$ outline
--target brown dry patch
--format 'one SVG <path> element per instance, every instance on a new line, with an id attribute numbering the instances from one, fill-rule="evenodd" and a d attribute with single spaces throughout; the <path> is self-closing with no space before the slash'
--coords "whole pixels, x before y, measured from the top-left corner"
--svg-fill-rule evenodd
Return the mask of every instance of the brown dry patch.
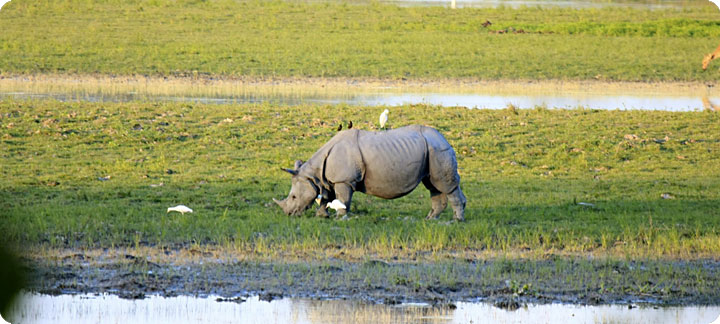
<path id="1" fill-rule="evenodd" d="M 0 89 L 6 92 L 45 93 L 96 93 L 112 95 L 133 93 L 143 95 L 194 96 L 228 96 L 246 93 L 302 93 L 309 94 L 326 93 L 330 94 L 347 93 L 380 92 L 394 93 L 403 92 L 464 93 L 519 94 L 541 94 L 564 93 L 603 95 L 631 94 L 636 96 L 651 95 L 677 96 L 700 95 L 712 95 L 718 91 L 702 82 L 627 82 L 592 80 L 485 80 L 474 78 L 432 79 L 395 79 L 361 78 L 245 77 L 215 76 L 146 76 L 140 75 L 120 76 L 96 75 L 33 74 L 29 75 L 0 75 Z"/>

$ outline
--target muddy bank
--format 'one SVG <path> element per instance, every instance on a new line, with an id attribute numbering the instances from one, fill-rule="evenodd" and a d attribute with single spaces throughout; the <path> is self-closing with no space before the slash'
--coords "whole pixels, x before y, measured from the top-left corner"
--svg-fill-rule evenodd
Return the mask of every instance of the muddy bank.
<path id="1" fill-rule="evenodd" d="M 142 299 L 149 295 L 171 296 L 186 295 L 197 296 L 220 295 L 230 302 L 243 300 L 236 298 L 257 295 L 264 300 L 288 297 L 305 297 L 321 299 L 354 299 L 386 304 L 421 302 L 444 305 L 459 301 L 490 302 L 499 307 L 513 309 L 528 303 L 617 304 L 686 305 L 718 305 L 720 301 L 720 260 L 672 261 L 653 261 L 595 260 L 573 257 L 553 257 L 541 260 L 515 259 L 453 259 L 434 262 L 402 262 L 390 260 L 343 261 L 334 259 L 306 262 L 260 261 L 236 260 L 209 256 L 173 262 L 155 262 L 151 258 L 130 254 L 90 256 L 82 253 L 74 253 L 49 259 L 25 259 L 31 290 L 46 294 L 108 293 L 131 299 Z M 168 250 L 168 256 L 171 260 L 174 252 Z"/>
<path id="2" fill-rule="evenodd" d="M 69 93 L 136 94 L 178 96 L 232 96 L 248 92 L 259 93 L 275 93 L 279 91 L 298 93 L 333 93 L 394 92 L 451 93 L 534 94 L 568 93 L 647 96 L 657 95 L 664 96 L 692 96 L 701 95 L 714 96 L 720 93 L 713 82 L 643 82 L 588 80 L 486 80 L 475 78 L 424 79 L 420 78 L 401 79 L 361 77 L 357 78 L 341 77 L 324 78 L 320 77 L 236 77 L 205 74 L 193 75 L 150 76 L 144 75 L 61 74 L 0 74 L 0 88 L 7 92 L 16 91 L 31 93 Z"/>

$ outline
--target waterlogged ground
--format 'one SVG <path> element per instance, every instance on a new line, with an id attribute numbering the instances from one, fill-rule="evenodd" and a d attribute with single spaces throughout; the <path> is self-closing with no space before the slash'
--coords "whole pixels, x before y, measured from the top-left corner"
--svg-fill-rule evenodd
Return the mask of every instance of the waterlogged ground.
<path id="1" fill-rule="evenodd" d="M 443 259 L 435 261 L 402 259 L 351 261 L 334 258 L 319 260 L 283 260 L 196 249 L 130 250 L 106 250 L 100 251 L 55 251 L 42 258 L 26 259 L 31 291 L 52 295 L 67 294 L 109 293 L 125 299 L 143 299 L 152 295 L 171 297 L 185 295 L 216 295 L 233 300 L 256 295 L 267 301 L 280 298 L 352 299 L 390 305 L 419 302 L 442 306 L 460 302 L 487 302 L 501 308 L 516 309 L 528 303 L 617 304 L 686 305 L 716 305 L 720 297 L 720 262 L 716 260 L 670 261 L 637 261 L 553 256 L 537 260 L 504 257 Z"/>
<path id="2" fill-rule="evenodd" d="M 717 199 L 717 116 L 713 111 L 692 112 L 517 109 L 512 105 L 503 110 L 446 108 L 425 105 L 392 107 L 392 127 L 416 123 L 430 124 L 442 130 L 457 151 L 464 187 L 469 200 L 466 223 L 451 223 L 447 211 L 438 222 L 423 220 L 429 206 L 423 188 L 399 200 L 386 201 L 357 194 L 350 221 L 286 217 L 270 201 L 286 194 L 290 183 L 277 166 L 290 166 L 295 155 L 306 157 L 337 132 L 338 125 L 354 119 L 356 128 L 374 130 L 379 107 L 250 104 L 240 105 L 213 105 L 159 102 L 104 103 L 6 100 L 0 103 L 0 137 L 9 150 L 2 156 L 5 176 L 0 179 L 0 205 L 5 212 L 0 228 L 8 240 L 23 246 L 24 256 L 30 291 L 45 294 L 109 294 L 126 300 L 201 295 L 237 302 L 254 296 L 267 302 L 284 298 L 347 299 L 388 306 L 420 302 L 447 310 L 471 302 L 485 302 L 493 308 L 511 310 L 534 304 L 717 305 L 720 300 L 720 273 Z M 166 207 L 180 203 L 194 207 L 194 214 L 167 214 Z M 220 84 L 223 91 L 232 92 L 236 85 Z M 127 90 L 119 85 L 116 94 Z"/>
<path id="3" fill-rule="evenodd" d="M 386 80 L 366 78 L 280 78 L 267 80 L 256 78 L 201 78 L 113 77 L 85 76 L 63 77 L 54 75 L 0 77 L 0 100 L 57 100 L 65 102 L 110 102 L 119 103 L 142 102 L 173 102 L 228 105 L 268 103 L 274 105 L 342 105 L 375 106 L 430 105 L 446 107 L 501 109 L 511 106 L 524 109 L 540 107 L 564 109 L 643 110 L 682 111 L 720 110 L 720 93 L 711 83 L 685 82 L 647 83 L 586 81 L 483 81 L 456 79 L 440 80 Z"/>
<path id="4" fill-rule="evenodd" d="M 198 297 L 183 296 L 166 298 L 154 296 L 141 300 L 124 300 L 112 295 L 98 294 L 52 296 L 29 293 L 23 293 L 19 303 L 9 311 L 8 318 L 12 323 L 34 323 L 71 324 L 97 323 L 99 313 L 106 322 L 118 319 L 128 323 L 234 323 L 328 323 L 481 323 L 491 321 L 495 323 L 556 323 L 569 320 L 573 323 L 661 323 L 706 324 L 712 322 L 720 313 L 720 307 L 665 307 L 591 306 L 553 304 L 531 305 L 514 310 L 502 309 L 486 303 L 473 303 L 459 302 L 452 306 L 435 306 L 424 304 L 383 305 L 361 301 L 337 300 L 322 300 L 302 298 L 286 298 L 269 301 L 262 300 L 257 296 L 226 301 L 216 296 Z"/>
<path id="5" fill-rule="evenodd" d="M 66 102 L 70 101 L 109 102 L 132 102 L 136 101 L 157 102 L 184 102 L 210 104 L 241 104 L 264 103 L 284 105 L 326 104 L 331 105 L 344 104 L 370 106 L 394 106 L 424 104 L 445 107 L 456 107 L 502 109 L 511 105 L 523 109 L 529 109 L 537 107 L 545 107 L 571 109 L 582 107 L 590 109 L 621 110 L 699 111 L 705 109 L 717 110 L 713 102 L 720 102 L 720 98 L 709 98 L 705 96 L 666 96 L 658 97 L 626 95 L 570 94 L 527 95 L 523 94 L 499 95 L 484 93 L 472 94 L 450 93 L 351 93 L 316 95 L 302 95 L 295 93 L 255 94 L 246 94 L 227 97 L 148 96 L 129 93 L 121 95 L 85 94 L 74 95 L 50 93 L 0 92 L 0 97 L 11 98 L 17 100 L 51 99 Z"/>
<path id="6" fill-rule="evenodd" d="M 367 6 L 326 3 L 244 2 L 188 2 L 180 5 L 168 0 L 150 4 L 40 1 L 12 1 L 2 12 L 0 69 L 11 74 L 57 73 L 76 84 L 74 74 L 178 76 L 213 84 L 197 91 L 191 83 L 188 98 L 226 98 L 222 94 L 250 93 L 246 87 L 213 82 L 216 77 L 335 77 L 404 80 L 469 78 L 525 80 L 593 80 L 647 82 L 695 82 L 694 91 L 682 91 L 668 109 L 651 102 L 652 110 L 708 110 L 695 112 L 514 109 L 565 105 L 563 98 L 530 103 L 471 95 L 481 93 L 472 84 L 459 94 L 472 97 L 447 104 L 500 110 L 410 106 L 418 97 L 382 99 L 378 104 L 392 105 L 391 128 L 418 122 L 439 128 L 456 149 L 468 203 L 467 223 L 425 222 L 428 193 L 418 191 L 393 203 L 358 196 L 353 212 L 359 217 L 344 223 L 327 220 L 286 218 L 268 202 L 287 193 L 288 181 L 277 169 L 309 155 L 351 119 L 357 128 L 375 130 L 379 107 L 328 105 L 279 106 L 269 101 L 225 106 L 197 104 L 203 100 L 173 103 L 176 82 L 141 83 L 141 96 L 169 95 L 169 99 L 142 103 L 130 86 L 111 84 L 109 92 L 86 91 L 79 102 L 25 101 L 23 95 L 69 93 L 20 91 L 19 99 L 0 99 L 0 208 L 3 212 L 0 229 L 6 242 L 37 252 L 23 254 L 31 291 L 49 294 L 107 293 L 132 303 L 187 295 L 218 296 L 233 306 L 297 298 L 347 298 L 385 307 L 418 301 L 441 309 L 439 321 L 464 309 L 465 302 L 486 302 L 497 310 L 521 309 L 528 303 L 691 305 L 717 305 L 720 300 L 720 218 L 718 212 L 718 120 L 712 87 L 717 78 L 716 64 L 703 73 L 699 59 L 717 45 L 716 8 L 705 0 L 704 7 L 658 10 L 618 8 L 582 9 L 521 7 L 509 1 L 496 9 L 407 8 L 373 3 Z M 133 97 L 130 103 L 90 103 L 95 93 Z M 191 205 L 197 212 L 190 215 L 168 215 L 165 208 L 180 203 Z M 426 92 L 421 92 L 419 103 L 447 105 Z M 611 109 L 638 108 L 626 101 L 609 103 Z M 633 83 L 619 85 L 638 98 Z M 342 103 L 372 105 L 370 98 Z M 600 108 L 584 102 L 572 101 L 567 105 Z M 534 86 L 520 83 L 521 97 Z M 19 92 L 0 82 L 0 92 Z M 653 8 L 655 2 L 640 3 L 643 8 Z M 562 321 L 575 315 L 559 312 Z"/>

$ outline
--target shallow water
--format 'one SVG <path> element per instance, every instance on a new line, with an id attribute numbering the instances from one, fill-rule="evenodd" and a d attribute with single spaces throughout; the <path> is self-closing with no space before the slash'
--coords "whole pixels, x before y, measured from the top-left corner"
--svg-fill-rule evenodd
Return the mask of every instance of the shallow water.
<path id="1" fill-rule="evenodd" d="M 720 307 L 670 307 L 666 308 L 615 306 L 586 306 L 551 304 L 547 305 L 530 305 L 514 311 L 504 310 L 485 303 L 457 303 L 455 309 L 434 307 L 423 304 L 380 305 L 359 301 L 296 299 L 282 299 L 269 302 L 262 301 L 257 297 L 248 298 L 245 302 L 217 302 L 215 297 L 201 298 L 183 296 L 168 298 L 152 296 L 142 300 L 126 300 L 110 295 L 69 295 L 53 296 L 24 293 L 5 319 L 12 323 L 58 323 L 170 323 L 174 324 L 189 323 L 378 323 L 557 323 L 565 322 L 582 323 L 710 323 L 720 315 Z"/>
<path id="2" fill-rule="evenodd" d="M 509 95 L 487 94 L 417 93 L 394 93 L 390 92 L 343 94 L 315 94 L 281 93 L 261 94 L 247 93 L 235 96 L 203 97 L 181 96 L 158 96 L 129 93 L 124 94 L 68 93 L 44 93 L 6 92 L 0 94 L 0 101 L 4 98 L 23 99 L 51 99 L 72 102 L 80 101 L 99 102 L 128 102 L 133 101 L 156 102 L 189 102 L 215 104 L 267 103 L 280 105 L 325 104 L 331 105 L 344 104 L 370 106 L 396 106 L 410 104 L 426 104 L 442 106 L 461 106 L 471 108 L 504 109 L 511 104 L 517 108 L 523 109 L 539 107 L 569 109 L 581 107 L 589 109 L 620 110 L 698 111 L 705 109 L 715 109 L 720 102 L 720 97 L 684 96 L 641 96 L 608 94 L 551 94 Z"/>

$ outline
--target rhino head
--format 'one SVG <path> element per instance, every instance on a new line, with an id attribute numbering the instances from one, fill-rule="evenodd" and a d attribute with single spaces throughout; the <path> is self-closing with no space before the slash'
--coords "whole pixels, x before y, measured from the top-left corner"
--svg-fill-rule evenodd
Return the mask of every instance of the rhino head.
<path id="1" fill-rule="evenodd" d="M 282 170 L 291 174 L 292 176 L 292 186 L 290 192 L 286 198 L 282 200 L 273 199 L 274 202 L 278 204 L 287 215 L 292 215 L 297 216 L 312 206 L 312 203 L 319 193 L 319 189 L 309 177 L 300 174 L 300 169 L 303 163 L 301 160 L 297 160 L 294 165 L 294 169 L 282 169 Z"/>

